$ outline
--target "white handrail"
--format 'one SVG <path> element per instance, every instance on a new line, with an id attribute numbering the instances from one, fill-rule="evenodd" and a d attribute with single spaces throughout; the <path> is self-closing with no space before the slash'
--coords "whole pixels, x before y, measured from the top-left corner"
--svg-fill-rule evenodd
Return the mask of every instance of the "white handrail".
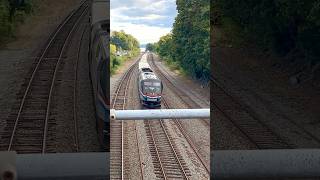
<path id="1" fill-rule="evenodd" d="M 116 120 L 144 120 L 165 119 L 193 119 L 206 118 L 210 118 L 210 109 L 155 109 L 149 110 L 151 109 L 143 110 L 117 110 L 111 109 L 110 112 L 110 118 Z"/>

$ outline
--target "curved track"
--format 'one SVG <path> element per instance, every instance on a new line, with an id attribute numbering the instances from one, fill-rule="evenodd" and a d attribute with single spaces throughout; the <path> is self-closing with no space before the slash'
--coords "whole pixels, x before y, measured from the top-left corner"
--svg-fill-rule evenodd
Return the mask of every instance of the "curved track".
<path id="1" fill-rule="evenodd" d="M 55 152 L 54 138 L 50 129 L 56 125 L 55 120 L 51 116 L 53 113 L 51 107 L 51 102 L 54 90 L 55 83 L 59 65 L 64 59 L 64 55 L 66 47 L 74 30 L 81 19 L 88 9 L 87 1 L 83 1 L 79 7 L 68 16 L 51 37 L 37 61 L 33 70 L 30 78 L 26 79 L 25 88 L 24 92 L 20 94 L 20 99 L 15 107 L 16 111 L 9 116 L 7 120 L 7 125 L 4 132 L 2 134 L 2 140 L 5 142 L 1 144 L 1 149 L 5 148 L 9 151 L 14 150 L 20 153 L 38 153 Z"/>
<path id="2" fill-rule="evenodd" d="M 83 32 L 81 33 L 81 37 L 78 46 L 77 56 L 74 68 L 74 76 L 73 93 L 73 102 L 74 100 L 73 107 L 73 112 L 74 130 L 74 145 L 77 152 L 78 152 L 80 147 L 79 146 L 78 129 L 78 122 L 77 109 L 78 100 L 77 102 L 78 86 L 78 66 L 80 57 L 80 53 L 83 41 L 84 36 L 87 30 L 88 30 L 87 26 L 85 26 Z"/>

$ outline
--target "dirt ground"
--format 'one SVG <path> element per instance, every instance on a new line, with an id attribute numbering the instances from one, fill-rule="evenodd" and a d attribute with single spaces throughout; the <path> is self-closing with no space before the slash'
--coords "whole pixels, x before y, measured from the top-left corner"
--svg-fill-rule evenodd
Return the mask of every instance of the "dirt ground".
<path id="1" fill-rule="evenodd" d="M 243 49 L 228 47 L 221 48 L 213 47 L 213 62 L 212 67 L 213 77 L 217 79 L 229 92 L 232 95 L 258 115 L 267 125 L 273 129 L 288 142 L 294 144 L 294 148 L 320 148 L 320 91 L 314 88 L 311 82 L 307 82 L 297 86 L 293 86 L 290 82 L 290 73 L 282 70 L 275 66 L 277 59 L 263 55 L 247 49 Z M 248 147 L 245 141 L 239 146 L 232 148 L 235 143 L 231 140 L 223 145 L 219 142 L 215 140 L 212 147 L 215 149 L 247 149 Z M 214 139 L 219 139 L 225 137 L 225 133 L 230 130 L 223 126 L 213 125 L 211 130 Z M 213 119 L 214 123 L 222 120 L 220 119 Z"/>

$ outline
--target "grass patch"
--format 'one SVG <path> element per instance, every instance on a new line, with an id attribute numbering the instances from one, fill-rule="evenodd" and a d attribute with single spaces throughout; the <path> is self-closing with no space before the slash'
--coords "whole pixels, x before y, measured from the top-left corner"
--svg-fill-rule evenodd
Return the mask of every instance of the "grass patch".
<path id="1" fill-rule="evenodd" d="M 187 76 L 188 74 L 181 66 L 178 62 L 174 61 L 171 60 L 165 57 L 163 57 L 162 60 L 163 60 L 165 64 L 169 69 L 170 70 L 180 75 Z"/>

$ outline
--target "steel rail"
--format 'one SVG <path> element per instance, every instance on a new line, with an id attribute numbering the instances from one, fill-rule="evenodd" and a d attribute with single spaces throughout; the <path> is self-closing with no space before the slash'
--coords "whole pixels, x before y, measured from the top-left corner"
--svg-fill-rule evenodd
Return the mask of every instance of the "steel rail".
<path id="1" fill-rule="evenodd" d="M 196 107 L 200 107 L 201 106 L 197 103 L 185 93 L 179 88 L 169 79 L 165 73 L 164 74 L 155 63 L 154 60 L 153 54 L 151 54 L 151 59 L 150 61 L 156 72 L 159 76 L 163 77 L 162 79 L 166 81 L 168 84 L 166 85 L 169 85 L 173 88 L 170 88 L 179 98 L 180 99 L 188 106 L 186 107 L 192 108 Z M 206 120 L 204 119 L 200 119 L 200 120 L 205 126 L 210 127 L 210 123 Z M 184 97 L 188 98 L 189 102 L 188 103 Z M 190 104 L 190 103 L 191 101 L 193 105 Z"/>
<path id="2" fill-rule="evenodd" d="M 318 137 L 314 134 L 309 131 L 305 128 L 300 125 L 296 122 L 285 115 L 283 114 L 279 114 L 278 112 L 277 116 L 278 115 L 282 118 L 286 120 L 294 126 L 300 129 L 304 133 L 318 143 L 320 143 L 320 138 Z M 227 96 L 233 99 L 237 104 L 241 105 L 241 102 L 234 97 L 226 90 L 221 85 L 216 78 L 212 77 L 209 79 L 219 88 L 223 91 L 224 91 Z M 269 106 L 266 106 L 268 110 L 272 111 L 272 105 L 267 105 Z M 246 107 L 242 107 L 244 108 L 246 112 L 250 113 L 248 109 Z M 258 96 L 259 95 L 255 92 L 249 92 L 253 94 L 254 94 Z"/>
<path id="3" fill-rule="evenodd" d="M 199 153 L 193 142 L 182 126 L 180 122 L 176 119 L 173 119 L 180 131 L 184 136 L 187 141 L 191 147 L 202 164 L 205 168 L 208 174 L 210 174 L 210 171 L 208 166 L 205 162 L 201 155 Z M 152 57 L 151 63 L 155 69 L 157 73 L 166 79 L 166 82 L 169 82 L 170 85 L 176 89 L 178 89 L 180 93 L 184 94 L 184 96 L 189 97 L 177 87 L 174 84 L 157 66 L 154 61 L 153 54 L 151 54 L 151 59 Z M 189 107 L 191 107 L 192 106 L 188 103 L 186 101 L 176 90 L 174 90 L 175 94 Z M 162 100 L 162 101 L 166 108 L 170 109 L 170 107 L 166 100 L 166 99 L 163 95 Z M 201 119 L 207 126 L 210 126 L 210 123 L 205 120 Z M 195 102 L 190 98 L 189 98 L 194 104 L 198 104 Z"/>
<path id="4" fill-rule="evenodd" d="M 202 157 L 198 151 L 198 150 L 191 139 L 188 134 L 182 126 L 179 120 L 177 119 L 173 119 L 175 123 L 187 141 L 188 143 L 191 147 L 202 164 L 205 168 L 208 174 L 210 175 L 210 167 L 207 167 L 210 165 L 207 165 Z M 162 96 L 162 101 L 166 108 L 170 109 L 170 107 L 165 98 L 163 97 Z"/>
<path id="5" fill-rule="evenodd" d="M 115 109 L 116 103 L 116 101 L 118 98 L 121 88 L 123 88 L 124 83 L 125 83 L 123 99 L 123 104 L 121 105 L 121 109 L 124 110 L 125 108 L 126 102 L 126 98 L 127 92 L 130 82 L 130 81 L 134 67 L 136 67 L 138 61 L 137 61 L 127 70 L 120 80 L 120 81 L 116 90 L 115 96 L 113 97 L 112 101 L 112 105 L 113 109 Z M 124 177 L 124 139 L 123 122 L 121 121 L 121 142 L 121 179 L 125 178 Z"/>
<path id="6" fill-rule="evenodd" d="M 142 159 L 141 156 L 140 147 L 138 139 L 137 128 L 136 121 L 134 121 L 135 129 L 136 141 L 137 143 L 136 144 L 138 149 L 139 159 L 140 170 L 141 176 L 141 180 L 145 179 L 144 178 L 144 175 L 143 177 L 144 173 L 142 172 L 144 172 L 141 160 Z"/>
<path id="7" fill-rule="evenodd" d="M 184 176 L 185 176 L 186 179 L 189 179 L 183 166 L 182 165 L 182 164 L 174 147 L 173 148 L 173 144 L 170 137 L 168 135 L 167 130 L 166 132 L 163 122 L 164 124 L 163 120 L 160 120 L 161 126 L 163 129 L 167 138 L 174 153 L 176 157 L 180 167 L 182 171 Z M 148 122 L 150 122 L 149 120 Z"/>
<path id="8" fill-rule="evenodd" d="M 163 164 L 161 160 L 157 146 L 156 147 L 154 136 L 152 132 L 151 126 L 149 121 L 147 122 L 149 130 L 150 128 L 150 133 L 152 140 L 153 145 L 155 148 L 156 153 L 158 161 L 159 161 L 160 166 L 163 177 L 165 180 L 167 179 L 164 168 L 163 169 Z"/>
<path id="9" fill-rule="evenodd" d="M 9 145 L 7 150 L 10 151 L 12 147 L 13 143 L 13 141 L 17 127 L 24 105 L 25 101 L 30 89 L 32 83 L 34 79 L 35 75 L 38 70 L 41 63 L 44 58 L 44 57 L 48 50 L 51 46 L 53 41 L 57 36 L 58 34 L 72 17 L 76 14 L 77 11 L 73 11 L 58 28 L 48 43 L 46 47 L 38 61 L 33 71 L 32 70 L 32 74 L 25 91 L 22 99 L 20 103 L 19 110 L 17 116 L 15 120 L 14 125 L 10 138 Z M 87 2 L 85 1 L 83 1 L 77 9 L 78 10 Z"/>
<path id="10" fill-rule="evenodd" d="M 283 149 L 292 148 L 292 145 L 286 142 L 277 134 L 271 129 L 267 125 L 245 108 L 244 109 L 243 105 L 232 96 L 213 79 L 211 79 L 213 83 L 226 97 L 230 99 L 229 105 L 235 104 L 237 111 L 246 114 L 246 119 L 245 123 L 240 123 L 241 115 L 237 118 L 233 118 L 229 113 L 225 112 L 216 101 L 218 100 L 214 99 L 212 103 L 216 110 L 222 113 L 222 115 L 226 117 L 235 127 L 241 131 L 243 135 L 247 137 L 247 139 L 259 149 L 271 149 L 269 148 Z"/>
<path id="11" fill-rule="evenodd" d="M 52 97 L 54 87 L 55 83 L 56 77 L 61 60 L 63 53 L 71 35 L 73 32 L 76 26 L 80 21 L 82 17 L 87 11 L 88 6 L 87 6 L 82 13 L 79 18 L 73 26 L 70 32 L 69 32 L 67 37 L 63 46 L 58 60 L 55 67 L 54 74 L 52 80 L 51 86 L 50 88 L 48 100 L 46 113 L 45 124 L 44 134 L 43 143 L 42 153 L 45 153 L 46 143 L 47 130 L 48 126 L 48 121 L 50 114 L 50 108 Z"/>
<path id="12" fill-rule="evenodd" d="M 81 37 L 79 42 L 77 56 L 75 64 L 74 75 L 74 80 L 73 97 L 73 101 L 74 99 L 73 106 L 73 111 L 74 129 L 75 129 L 74 136 L 75 136 L 74 143 L 76 147 L 76 150 L 78 153 L 79 149 L 78 131 L 77 113 L 77 96 L 78 90 L 77 92 L 78 74 L 78 70 L 80 55 L 82 43 L 84 35 L 88 28 L 85 25 L 83 32 L 81 33 Z"/>

